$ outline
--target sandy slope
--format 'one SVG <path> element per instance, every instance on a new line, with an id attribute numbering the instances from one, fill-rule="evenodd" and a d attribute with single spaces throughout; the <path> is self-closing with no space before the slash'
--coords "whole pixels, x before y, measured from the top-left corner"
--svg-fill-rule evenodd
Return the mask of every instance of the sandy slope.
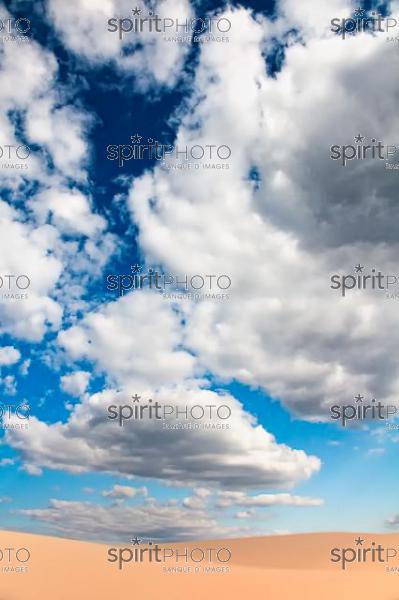
<path id="1" fill-rule="evenodd" d="M 264 537 L 183 544 L 193 548 L 229 548 L 233 556 L 227 564 L 231 572 L 219 573 L 194 573 L 195 564 L 190 562 L 192 573 L 163 573 L 164 563 L 127 563 L 122 570 L 107 561 L 108 546 L 28 534 L 0 531 L 0 546 L 4 554 L 0 569 L 9 565 L 6 548 L 27 548 L 31 555 L 27 573 L 0 573 L 0 600 L 102 600 L 111 599 L 115 600 L 143 598 L 147 600 L 211 600 L 219 598 L 277 600 L 399 600 L 399 535 L 360 534 L 365 540 L 365 546 L 373 542 L 398 549 L 398 557 L 389 562 L 389 566 L 398 568 L 397 572 L 387 572 L 385 563 L 352 564 L 343 572 L 338 565 L 330 562 L 330 549 L 334 547 L 353 547 L 357 533 L 311 534 Z M 175 548 L 183 545 L 167 544 Z M 26 551 L 19 555 L 25 559 Z M 11 561 L 14 566 L 18 564 L 15 559 Z M 177 564 L 169 561 L 168 566 Z M 198 563 L 200 569 L 205 565 Z"/>

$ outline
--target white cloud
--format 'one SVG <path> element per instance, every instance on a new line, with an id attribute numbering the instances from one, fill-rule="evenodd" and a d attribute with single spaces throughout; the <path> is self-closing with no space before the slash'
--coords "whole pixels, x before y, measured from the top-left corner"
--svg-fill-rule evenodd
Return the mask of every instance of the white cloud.
<path id="1" fill-rule="evenodd" d="M 26 463 L 19 469 L 33 476 L 38 476 L 42 475 L 42 469 L 37 466 L 33 464 L 27 463 Z"/>
<path id="2" fill-rule="evenodd" d="M 32 39 L 29 44 L 21 45 L 14 43 L 2 44 L 0 50 L 0 147 L 29 145 L 30 155 L 23 165 L 27 169 L 3 168 L 10 161 L 5 151 L 1 153 L 2 183 L 0 191 L 0 275 L 3 279 L 0 290 L 0 332 L 30 341 L 39 342 L 47 332 L 59 328 L 65 305 L 67 315 L 87 307 L 81 298 L 90 277 L 97 276 L 114 250 L 114 237 L 106 232 L 106 220 L 92 211 L 90 195 L 81 190 L 83 184 L 88 185 L 87 168 L 89 162 L 90 150 L 87 138 L 92 121 L 82 107 L 71 103 L 71 84 L 60 84 L 57 59 Z M 27 299 L 9 300 L 2 293 L 21 290 L 8 290 L 4 276 L 26 274 L 31 280 Z M 65 235 L 74 236 L 74 241 L 65 240 Z M 1 7 L 1 18 L 9 16 Z M 82 245 L 79 237 L 89 237 Z M 80 185 L 80 192 L 73 186 Z"/>
<path id="3" fill-rule="evenodd" d="M 227 394 L 220 395 L 212 391 L 187 386 L 163 387 L 156 392 L 140 388 L 132 382 L 132 387 L 125 388 L 118 393 L 110 389 L 85 398 L 74 407 L 67 423 L 46 424 L 33 416 L 30 420 L 30 435 L 26 436 L 17 430 L 9 429 L 6 434 L 7 443 L 20 452 L 30 465 L 74 472 L 98 471 L 130 476 L 157 479 L 178 485 L 232 489 L 273 487 L 286 488 L 308 478 L 320 469 L 320 459 L 279 443 L 248 413 L 236 399 Z M 143 398 L 151 398 L 160 404 L 179 408 L 180 412 L 198 405 L 219 407 L 224 405 L 230 407 L 229 429 L 211 429 L 214 419 L 203 420 L 208 429 L 172 429 L 176 424 L 176 417 L 167 415 L 164 422 L 155 419 L 129 420 L 120 428 L 116 421 L 108 418 L 108 406 L 131 405 L 131 392 L 136 392 Z"/>
<path id="4" fill-rule="evenodd" d="M 183 502 L 183 506 L 186 508 L 198 509 L 202 509 L 206 507 L 210 494 L 211 496 L 211 491 L 205 488 L 195 488 L 193 491 L 193 495 L 184 499 Z"/>
<path id="5" fill-rule="evenodd" d="M 98 311 L 87 314 L 76 326 L 61 332 L 58 337 L 59 343 L 74 360 L 85 358 L 97 364 L 98 369 L 120 382 L 132 379 L 147 384 L 150 380 L 155 386 L 169 382 L 174 383 L 192 377 L 194 373 L 194 358 L 187 352 L 177 348 L 181 342 L 179 316 L 170 309 L 159 295 L 144 292 L 140 294 L 130 294 L 103 306 Z"/>
<path id="6" fill-rule="evenodd" d="M 31 363 L 31 359 L 27 359 L 23 361 L 19 368 L 20 375 L 24 377 L 28 375 Z"/>
<path id="7" fill-rule="evenodd" d="M 59 326 L 61 319 L 62 311 L 61 306 L 48 296 L 56 284 L 61 272 L 62 266 L 59 260 L 48 254 L 51 243 L 46 227 L 35 229 L 27 224 L 18 221 L 20 215 L 4 202 L 0 202 L 0 273 L 2 284 L 0 291 L 0 333 L 7 333 L 19 338 L 37 341 L 41 339 L 48 328 L 54 328 Z M 6 298 L 7 294 L 19 295 L 19 299 Z M 8 250 L 11 246 L 15 249 L 12 254 Z M 24 276 L 17 282 L 17 276 Z M 26 294 L 27 298 L 20 297 Z"/>
<path id="8" fill-rule="evenodd" d="M 70 374 L 61 377 L 61 389 L 66 393 L 74 397 L 79 397 L 86 392 L 89 383 L 90 377 L 90 373 L 85 371 L 77 371 Z"/>
<path id="9" fill-rule="evenodd" d="M 261 494 L 253 496 L 249 496 L 242 492 L 233 492 L 229 491 L 225 492 L 219 492 L 219 499 L 217 505 L 222 508 L 233 506 L 246 506 L 263 507 L 279 505 L 306 506 L 321 506 L 324 502 L 322 499 L 291 495 L 286 493 L 278 494 Z"/>
<path id="10" fill-rule="evenodd" d="M 5 394 L 11 396 L 15 396 L 17 392 L 17 383 L 14 376 L 10 375 L 0 378 L 0 383 L 3 387 L 4 391 Z"/>
<path id="11" fill-rule="evenodd" d="M 233 149 L 229 171 L 194 169 L 184 172 L 157 168 L 134 181 L 128 202 L 148 264 L 161 263 L 166 273 L 228 273 L 233 280 L 229 302 L 179 303 L 185 319 L 184 343 L 198 358 L 198 362 L 217 377 L 259 387 L 284 404 L 294 414 L 310 420 L 328 420 L 330 405 L 341 404 L 358 391 L 398 406 L 398 367 L 395 361 L 397 307 L 374 292 L 356 293 L 342 299 L 330 289 L 330 275 L 340 270 L 350 272 L 357 263 L 395 273 L 398 245 L 395 224 L 399 215 L 394 180 L 379 161 L 372 161 L 366 173 L 360 161 L 345 170 L 329 159 L 329 147 L 335 143 L 350 143 L 359 131 L 386 141 L 399 138 L 399 122 L 394 98 L 399 94 L 398 80 L 391 77 L 392 65 L 399 62 L 399 53 L 390 52 L 383 36 L 358 35 L 344 41 L 319 27 L 335 11 L 350 10 L 350 4 L 323 2 L 321 14 L 306 33 L 308 43 L 291 43 L 281 70 L 273 77 L 267 76 L 262 50 L 275 31 L 268 20 L 254 21 L 244 9 L 228 14 L 232 21 L 231 44 L 203 47 L 187 111 L 182 114 L 177 138 L 180 143 L 227 144 Z M 255 168 L 261 180 L 259 190 L 248 174 Z M 372 90 L 366 81 L 371 69 L 376 82 Z M 302 14 L 305 22 L 313 9 L 308 2 Z M 285 3 L 293 15 L 292 2 Z"/>
<path id="12" fill-rule="evenodd" d="M 108 20 L 114 18 L 135 18 L 132 14 L 132 5 L 126 0 L 121 0 L 117 3 L 112 0 L 99 0 L 95 5 L 82 0 L 76 0 L 66 3 L 61 0 L 48 0 L 48 15 L 67 48 L 94 65 L 109 64 L 124 74 L 135 74 L 134 84 L 142 89 L 154 84 L 170 87 L 174 86 L 180 75 L 184 61 L 189 49 L 188 44 L 170 43 L 164 40 L 166 34 L 146 31 L 124 35 L 120 41 L 118 32 L 109 31 Z M 181 24 L 192 14 L 190 3 L 186 0 L 165 0 L 157 5 L 157 13 L 160 18 L 178 19 Z M 141 17 L 145 16 L 150 9 L 143 4 Z"/>
<path id="13" fill-rule="evenodd" d="M 30 202 L 30 206 L 35 213 L 39 225 L 45 224 L 50 216 L 53 223 L 59 231 L 69 234 L 79 234 L 84 236 L 97 237 L 106 227 L 106 222 L 104 218 L 91 212 L 91 208 L 87 197 L 78 190 L 70 189 L 58 189 L 52 188 L 43 191 L 36 195 L 34 199 Z"/>
<path id="14" fill-rule="evenodd" d="M 12 346 L 5 346 L 0 348 L 0 366 L 8 366 L 12 365 L 16 363 L 20 360 L 21 356 L 20 352 Z"/>
<path id="15" fill-rule="evenodd" d="M 116 484 L 112 488 L 111 490 L 106 490 L 102 492 L 102 497 L 107 497 L 119 499 L 126 499 L 133 498 L 139 495 L 145 496 L 149 495 L 146 487 L 136 488 L 129 486 L 124 486 Z"/>
<path id="16" fill-rule="evenodd" d="M 68 176 L 76 180 L 84 181 L 86 177 L 84 169 L 88 162 L 88 148 L 85 138 L 86 130 L 88 126 L 88 117 L 71 106 L 54 107 L 57 103 L 57 97 L 46 96 L 36 100 L 28 109 L 26 113 L 26 132 L 29 140 L 50 152 L 55 168 L 59 170 L 61 174 Z"/>

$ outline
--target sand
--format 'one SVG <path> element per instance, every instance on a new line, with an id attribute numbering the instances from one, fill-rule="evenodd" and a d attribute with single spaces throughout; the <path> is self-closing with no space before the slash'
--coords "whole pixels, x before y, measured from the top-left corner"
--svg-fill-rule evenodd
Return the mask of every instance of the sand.
<path id="1" fill-rule="evenodd" d="M 120 571 L 117 563 L 108 563 L 108 549 L 113 546 L 22 533 L 0 531 L 0 546 L 4 556 L 0 563 L 0 600 L 117 600 L 142 598 L 146 600 L 197 600 L 226 598 L 230 599 L 299 600 L 399 600 L 399 534 L 326 533 L 260 537 L 179 544 L 159 544 L 162 548 L 166 546 L 177 548 L 182 553 L 184 549 L 205 548 L 227 548 L 231 553 L 231 559 L 224 563 L 199 562 L 199 550 L 194 555 L 198 562 L 127 562 Z M 331 548 L 356 547 L 354 539 L 360 536 L 365 540 L 362 547 L 370 547 L 371 543 L 398 549 L 398 556 L 387 562 L 350 563 L 344 571 L 341 566 L 330 561 Z M 14 556 L 15 550 L 6 552 L 5 548 L 26 548 L 31 555 L 27 563 L 19 563 Z M 190 567 L 191 573 L 165 573 L 165 567 Z M 4 568 L 26 564 L 28 572 L 3 572 Z M 28 556 L 26 551 L 20 551 L 18 556 L 23 561 Z M 213 572 L 212 567 L 224 567 L 224 572 Z M 219 555 L 224 561 L 229 554 L 225 550 Z M 126 547 L 133 551 L 136 547 L 127 543 Z M 211 572 L 204 572 L 204 567 L 211 567 Z M 398 570 L 387 572 L 387 563 L 389 568 Z M 129 557 L 129 549 L 123 556 Z M 9 563 L 8 554 L 12 555 Z"/>

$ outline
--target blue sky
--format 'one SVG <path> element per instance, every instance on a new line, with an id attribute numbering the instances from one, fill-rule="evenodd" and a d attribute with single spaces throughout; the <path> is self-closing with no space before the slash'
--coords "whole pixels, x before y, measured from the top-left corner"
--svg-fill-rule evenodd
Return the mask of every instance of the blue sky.
<path id="1" fill-rule="evenodd" d="M 344 170 L 327 157 L 330 144 L 348 142 L 357 132 L 383 137 L 398 125 L 393 102 L 380 109 L 364 81 L 370 68 L 393 99 L 399 90 L 387 71 L 387 55 L 396 61 L 397 53 L 380 37 L 364 33 L 343 41 L 331 33 L 328 22 L 336 16 L 349 18 L 355 6 L 341 0 L 296 6 L 293 1 L 236 3 L 195 2 L 167 0 L 156 7 L 162 15 L 211 15 L 231 20 L 230 42 L 180 44 L 147 34 L 132 44 L 106 31 L 108 17 L 131 14 L 128 2 L 100 3 L 94 10 L 80 1 L 65 7 L 60 0 L 44 3 L 4 2 L 0 18 L 30 18 L 29 39 L 22 43 L 2 40 L 3 77 L 12 83 L 0 96 L 0 144 L 28 145 L 31 153 L 26 171 L 11 170 L 2 158 L 0 276 L 30 274 L 29 299 L 0 302 L 0 377 L 2 405 L 30 405 L 29 430 L 4 434 L 0 454 L 0 527 L 86 539 L 123 541 L 137 534 L 176 539 L 337 530 L 384 531 L 397 510 L 392 472 L 398 439 L 383 422 L 343 428 L 330 420 L 331 405 L 355 404 L 356 393 L 397 407 L 396 332 L 387 340 L 384 331 L 394 331 L 396 304 L 358 290 L 343 300 L 329 289 L 330 273 L 351 272 L 358 262 L 394 271 L 397 240 L 389 225 L 396 217 L 394 176 L 376 164 L 352 164 Z M 233 413 L 230 431 L 160 432 L 156 422 L 129 423 L 121 430 L 106 418 L 109 404 L 125 404 L 136 393 L 181 405 L 227 403 Z M 133 290 L 121 297 L 107 290 L 107 275 L 131 274 L 134 265 L 174 274 L 227 273 L 233 283 L 227 300 L 167 300 L 152 290 Z M 195 160 L 198 170 L 182 172 L 184 161 L 169 155 L 163 168 L 156 160 L 129 160 L 121 167 L 106 157 L 108 145 L 127 144 L 134 133 L 176 147 L 212 144 L 232 150 L 228 168 L 212 169 Z M 366 215 L 375 220 L 374 241 L 370 242 Z M 122 514 L 128 524 L 124 533 L 116 525 Z M 377 8 L 394 13 L 394 2 Z M 376 132 L 366 130 L 373 114 Z M 355 240 L 349 225 L 357 224 Z"/>

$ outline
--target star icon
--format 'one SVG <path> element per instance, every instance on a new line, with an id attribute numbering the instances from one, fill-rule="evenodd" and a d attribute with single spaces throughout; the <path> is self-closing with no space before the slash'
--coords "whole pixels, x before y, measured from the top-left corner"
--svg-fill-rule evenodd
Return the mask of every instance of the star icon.
<path id="1" fill-rule="evenodd" d="M 141 265 L 137 264 L 131 266 L 131 271 L 134 273 L 138 273 L 140 272 L 142 268 Z"/>
<path id="2" fill-rule="evenodd" d="M 148 142 L 149 144 L 153 144 L 154 143 L 154 139 L 152 138 L 148 138 Z"/>
<path id="3" fill-rule="evenodd" d="M 135 135 L 130 138 L 134 144 L 136 144 L 140 143 L 140 142 L 142 138 L 142 136 L 141 136 L 136 133 Z"/>
<path id="4" fill-rule="evenodd" d="M 136 535 L 136 537 L 131 539 L 131 544 L 134 545 L 140 545 L 141 541 L 141 539 L 139 539 Z"/>
<path id="5" fill-rule="evenodd" d="M 356 539 L 355 540 L 357 547 L 358 545 L 362 545 L 364 541 L 364 539 L 360 538 L 360 536 Z"/>
<path id="6" fill-rule="evenodd" d="M 353 398 L 357 401 L 355 402 L 362 402 L 362 401 L 364 397 L 359 394 L 355 397 Z"/>
<path id="7" fill-rule="evenodd" d="M 135 9 L 132 9 L 132 14 L 135 16 L 137 16 L 141 14 L 141 9 L 136 7 Z"/>
<path id="8" fill-rule="evenodd" d="M 363 136 L 360 134 L 358 134 L 358 135 L 354 137 L 355 142 L 359 144 L 360 143 L 362 143 L 365 138 L 365 136 Z"/>
<path id="9" fill-rule="evenodd" d="M 360 7 L 354 11 L 354 15 L 357 17 L 363 17 L 365 12 L 365 10 Z"/>
<path id="10" fill-rule="evenodd" d="M 355 272 L 358 273 L 362 273 L 364 268 L 364 267 L 360 265 L 360 263 L 356 266 L 355 267 Z"/>
<path id="11" fill-rule="evenodd" d="M 133 396 L 130 397 L 132 398 L 134 402 L 139 402 L 139 400 L 141 397 L 137 395 L 137 393 Z"/>

